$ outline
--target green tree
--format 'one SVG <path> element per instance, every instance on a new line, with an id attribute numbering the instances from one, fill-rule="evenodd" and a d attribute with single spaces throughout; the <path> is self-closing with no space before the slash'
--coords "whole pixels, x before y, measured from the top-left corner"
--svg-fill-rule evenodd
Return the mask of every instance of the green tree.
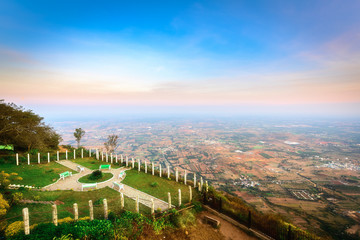
<path id="1" fill-rule="evenodd" d="M 74 136 L 77 142 L 78 146 L 79 149 L 80 145 L 81 138 L 85 135 L 85 131 L 80 128 L 76 128 L 78 129 L 75 129 Z"/>
<path id="2" fill-rule="evenodd" d="M 104 144 L 105 147 L 108 152 L 113 153 L 116 149 L 118 146 L 118 144 L 119 136 L 114 134 L 113 135 L 109 135 L 107 140 Z"/>

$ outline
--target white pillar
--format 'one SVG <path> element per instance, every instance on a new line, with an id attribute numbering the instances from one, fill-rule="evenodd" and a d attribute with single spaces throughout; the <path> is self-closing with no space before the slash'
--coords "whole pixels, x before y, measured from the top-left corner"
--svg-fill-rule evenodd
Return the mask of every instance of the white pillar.
<path id="1" fill-rule="evenodd" d="M 89 157 L 91 157 L 91 151 L 92 149 L 90 147 L 89 152 Z"/>
<path id="2" fill-rule="evenodd" d="M 176 182 L 178 182 L 178 168 L 176 166 L 176 175 L 175 173 L 176 177 Z"/>
<path id="3" fill-rule="evenodd" d="M 50 153 L 48 151 L 48 163 L 50 163 Z"/>
<path id="4" fill-rule="evenodd" d="M 38 164 L 40 164 L 40 153 L 38 153 Z"/>
<path id="5" fill-rule="evenodd" d="M 208 181 L 205 181 L 206 192 L 208 192 Z"/>
<path id="6" fill-rule="evenodd" d="M 194 172 L 194 188 L 196 188 L 196 174 Z"/>
<path id="7" fill-rule="evenodd" d="M 139 173 L 141 169 L 141 163 L 139 158 L 138 160 L 138 169 Z"/>
<path id="8" fill-rule="evenodd" d="M 169 191 L 168 193 L 168 207 L 170 210 L 171 206 L 171 195 Z"/>
<path id="9" fill-rule="evenodd" d="M 147 173 L 147 161 L 145 159 L 145 173 Z"/>
<path id="10" fill-rule="evenodd" d="M 104 161 L 104 154 L 105 153 L 101 152 L 102 156 L 101 160 Z"/>
<path id="11" fill-rule="evenodd" d="M 139 196 L 136 196 L 136 206 L 135 207 L 136 213 L 139 213 Z"/>
<path id="12" fill-rule="evenodd" d="M 169 178 L 170 180 L 170 166 L 168 164 L 167 169 L 168 180 Z"/>
<path id="13" fill-rule="evenodd" d="M 154 204 L 154 200 L 155 199 L 151 198 L 151 214 L 154 214 L 154 209 L 155 211 L 154 207 L 155 208 Z"/>
<path id="14" fill-rule="evenodd" d="M 76 152 L 75 148 L 73 152 L 74 158 L 75 160 L 76 158 Z"/>
<path id="15" fill-rule="evenodd" d="M 30 154 L 27 154 L 28 165 L 30 165 Z"/>
<path id="16" fill-rule="evenodd" d="M 121 164 L 123 164 L 123 155 L 121 154 L 120 156 Z"/>
<path id="17" fill-rule="evenodd" d="M 121 205 L 120 206 L 122 211 L 124 208 L 124 198 L 123 193 L 120 193 L 120 203 Z"/>
<path id="18" fill-rule="evenodd" d="M 68 150 L 66 150 L 66 160 L 68 160 Z"/>
<path id="19" fill-rule="evenodd" d="M 83 151 L 84 149 L 82 147 L 81 152 L 81 158 L 83 158 Z"/>
<path id="20" fill-rule="evenodd" d="M 77 203 L 75 203 L 73 204 L 74 212 L 74 220 L 77 221 L 78 219 L 78 207 Z"/>
<path id="21" fill-rule="evenodd" d="M 19 160 L 18 153 L 16 153 L 16 165 L 19 165 Z"/>
<path id="22" fill-rule="evenodd" d="M 25 235 L 29 235 L 30 233 L 29 215 L 29 213 L 28 208 L 23 208 L 22 211 L 24 226 L 24 231 Z"/>
<path id="23" fill-rule="evenodd" d="M 58 226 L 58 219 L 57 212 L 57 208 L 56 204 L 53 204 L 52 207 L 52 220 L 54 225 L 57 226 Z"/>
<path id="24" fill-rule="evenodd" d="M 181 189 L 178 189 L 178 202 L 180 208 L 181 205 Z"/>
<path id="25" fill-rule="evenodd" d="M 111 152 L 110 154 L 110 159 L 112 165 L 113 163 L 113 156 Z"/>
<path id="26" fill-rule="evenodd" d="M 152 175 L 154 175 L 154 163 L 152 161 Z"/>
<path id="27" fill-rule="evenodd" d="M 57 151 L 57 161 L 59 161 L 59 151 Z"/>
<path id="28" fill-rule="evenodd" d="M 135 161 L 134 163 L 134 158 L 132 158 L 132 168 L 134 168 L 135 164 L 134 166 Z"/>
<path id="29" fill-rule="evenodd" d="M 128 167 L 128 156 L 126 156 L 126 167 Z"/>
<path id="30" fill-rule="evenodd" d="M 198 183 L 198 190 L 200 193 L 201 189 L 201 185 L 199 181 Z"/>
<path id="31" fill-rule="evenodd" d="M 105 199 L 103 199 L 104 211 L 104 218 L 105 220 L 108 219 L 108 209 L 107 200 Z"/>
<path id="32" fill-rule="evenodd" d="M 201 176 L 200 181 L 200 191 L 202 191 L 203 185 L 203 178 Z"/>
<path id="33" fill-rule="evenodd" d="M 92 200 L 89 200 L 89 213 L 91 222 L 93 219 L 94 221 L 93 207 L 93 205 Z"/>
<path id="34" fill-rule="evenodd" d="M 192 189 L 190 185 L 189 187 L 189 202 L 193 201 L 192 200 Z"/>
<path id="35" fill-rule="evenodd" d="M 184 184 L 187 185 L 187 172 L 185 169 L 184 176 Z"/>
<path id="36" fill-rule="evenodd" d="M 159 177 L 162 177 L 162 167 L 160 162 L 159 167 Z"/>
<path id="37" fill-rule="evenodd" d="M 106 151 L 106 162 L 108 162 L 108 153 Z"/>
<path id="38" fill-rule="evenodd" d="M 99 151 L 100 150 L 96 149 L 96 159 L 99 160 Z"/>
<path id="39" fill-rule="evenodd" d="M 115 158 L 116 165 L 118 162 L 118 157 L 116 153 Z"/>

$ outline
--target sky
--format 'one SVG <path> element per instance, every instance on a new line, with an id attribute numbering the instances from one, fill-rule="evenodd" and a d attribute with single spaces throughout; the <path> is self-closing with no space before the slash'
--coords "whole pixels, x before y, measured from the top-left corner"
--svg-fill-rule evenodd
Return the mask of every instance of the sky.
<path id="1" fill-rule="evenodd" d="M 96 116 L 110 118 L 128 114 L 161 115 L 201 114 L 226 115 L 262 115 L 347 116 L 360 117 L 360 4 L 359 0 L 337 1 L 332 0 L 272 1 L 263 0 L 233 1 L 96 1 L 0 0 L 0 99 L 20 105 L 50 119 L 90 118 Z"/>

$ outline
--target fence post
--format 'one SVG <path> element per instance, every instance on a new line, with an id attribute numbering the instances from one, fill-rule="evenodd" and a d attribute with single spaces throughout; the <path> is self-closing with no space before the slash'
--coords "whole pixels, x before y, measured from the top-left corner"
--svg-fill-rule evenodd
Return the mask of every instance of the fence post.
<path id="1" fill-rule="evenodd" d="M 126 167 L 128 167 L 128 156 L 126 156 Z"/>
<path id="2" fill-rule="evenodd" d="M 145 159 L 145 173 L 147 173 L 147 161 Z"/>
<path id="3" fill-rule="evenodd" d="M 124 208 L 124 198 L 123 193 L 120 193 L 120 207 L 122 211 Z"/>
<path id="4" fill-rule="evenodd" d="M 205 182 L 206 192 L 208 192 L 208 181 L 206 180 Z"/>
<path id="5" fill-rule="evenodd" d="M 170 178 L 170 166 L 168 164 L 167 169 L 167 176 L 169 180 Z"/>
<path id="6" fill-rule="evenodd" d="M 175 170 L 176 170 L 175 176 L 176 174 L 176 182 L 178 182 L 178 168 L 176 166 Z"/>
<path id="7" fill-rule="evenodd" d="M 24 226 L 24 231 L 25 235 L 29 235 L 30 233 L 29 215 L 29 213 L 28 208 L 23 208 L 22 211 Z"/>
<path id="8" fill-rule="evenodd" d="M 73 204 L 74 212 L 74 218 L 76 222 L 78 219 L 78 207 L 77 203 L 75 203 Z"/>
<path id="9" fill-rule="evenodd" d="M 120 156 L 121 164 L 123 164 L 123 155 L 121 154 Z"/>
<path id="10" fill-rule="evenodd" d="M 59 161 L 59 151 L 57 151 L 57 161 Z"/>
<path id="11" fill-rule="evenodd" d="M 184 184 L 187 185 L 187 172 L 185 169 L 184 176 Z"/>
<path id="12" fill-rule="evenodd" d="M 18 153 L 16 153 L 16 165 L 19 165 L 19 160 Z"/>
<path id="13" fill-rule="evenodd" d="M 153 216 L 154 212 L 154 200 L 155 199 L 151 198 L 151 213 Z"/>
<path id="14" fill-rule="evenodd" d="M 40 153 L 38 153 L 38 164 L 40 164 Z"/>
<path id="15" fill-rule="evenodd" d="M 168 208 L 171 209 L 171 195 L 169 191 L 168 194 Z"/>
<path id="16" fill-rule="evenodd" d="M 102 156 L 101 161 L 104 161 L 104 154 L 105 153 L 101 152 Z"/>
<path id="17" fill-rule="evenodd" d="M 99 151 L 100 150 L 96 149 L 96 159 L 99 160 Z"/>
<path id="18" fill-rule="evenodd" d="M 93 205 L 92 200 L 89 200 L 89 210 L 90 220 L 94 220 L 93 207 Z"/>
<path id="19" fill-rule="evenodd" d="M 108 153 L 106 151 L 106 162 L 108 162 Z"/>
<path id="20" fill-rule="evenodd" d="M 189 202 L 193 201 L 192 200 L 192 189 L 190 185 L 189 187 Z"/>
<path id="21" fill-rule="evenodd" d="M 53 204 L 52 207 L 52 216 L 53 224 L 56 226 L 58 226 L 58 219 L 57 212 L 57 208 L 56 204 Z"/>
<path id="22" fill-rule="evenodd" d="M 199 181 L 198 183 L 198 190 L 200 193 L 201 189 L 201 185 Z"/>
<path id="23" fill-rule="evenodd" d="M 133 156 L 132 158 L 132 168 L 136 167 L 135 166 L 135 162 Z"/>
<path id="24" fill-rule="evenodd" d="M 104 218 L 105 220 L 108 219 L 108 209 L 107 200 L 105 199 L 103 199 L 104 211 Z"/>
<path id="25" fill-rule="evenodd" d="M 181 189 L 178 189 L 178 203 L 180 208 L 182 202 L 180 201 L 182 200 L 181 197 Z"/>
<path id="26" fill-rule="evenodd" d="M 50 153 L 48 151 L 48 163 L 50 163 Z"/>
<path id="27" fill-rule="evenodd" d="M 159 176 L 161 179 L 162 175 L 162 167 L 160 162 L 159 164 Z"/>
<path id="28" fill-rule="evenodd" d="M 66 160 L 68 160 L 68 150 L 66 150 Z"/>
<path id="29" fill-rule="evenodd" d="M 136 196 L 135 209 L 136 213 L 139 213 L 139 196 Z"/>
<path id="30" fill-rule="evenodd" d="M 115 157 L 115 161 L 117 165 L 118 163 L 118 155 L 116 153 Z"/>
<path id="31" fill-rule="evenodd" d="M 196 174 L 194 172 L 194 188 L 196 188 Z"/>
<path id="32" fill-rule="evenodd" d="M 154 175 L 154 162 L 152 162 L 152 175 Z"/>
<path id="33" fill-rule="evenodd" d="M 76 149 L 74 149 L 73 154 L 74 159 L 76 159 Z"/>
<path id="34" fill-rule="evenodd" d="M 81 152 L 81 158 L 83 158 L 83 151 L 84 149 L 82 147 Z"/>
<path id="35" fill-rule="evenodd" d="M 91 152 L 92 150 L 93 149 L 89 149 L 89 157 L 91 157 L 91 153 L 93 152 Z"/>
<path id="36" fill-rule="evenodd" d="M 138 172 L 140 172 L 141 168 L 141 161 L 142 160 L 138 159 Z"/>
<path id="37" fill-rule="evenodd" d="M 200 181 L 200 190 L 199 191 L 201 192 L 203 188 L 203 179 L 201 176 Z"/>
<path id="38" fill-rule="evenodd" d="M 252 221 L 251 216 L 251 212 L 249 209 L 248 216 L 248 228 L 251 228 L 251 219 Z"/>
<path id="39" fill-rule="evenodd" d="M 113 156 L 111 152 L 110 154 L 110 161 L 112 165 L 113 163 Z"/>
<path id="40" fill-rule="evenodd" d="M 28 165 L 30 165 L 30 154 L 28 153 L 27 155 Z"/>

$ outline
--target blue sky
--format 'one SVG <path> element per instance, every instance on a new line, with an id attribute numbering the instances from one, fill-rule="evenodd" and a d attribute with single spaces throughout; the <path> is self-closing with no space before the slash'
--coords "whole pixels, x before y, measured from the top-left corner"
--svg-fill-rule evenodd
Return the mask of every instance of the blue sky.
<path id="1" fill-rule="evenodd" d="M 72 113 L 86 116 L 89 108 L 101 111 L 106 115 L 113 114 L 114 108 L 118 111 L 163 113 L 172 112 L 182 113 L 193 112 L 280 114 L 360 115 L 360 13 L 360 2 L 355 0 L 345 1 L 127 1 L 4 1 L 0 1 L 0 80 L 3 86 L 0 90 L 0 96 L 6 100 L 23 105 L 49 117 Z"/>

